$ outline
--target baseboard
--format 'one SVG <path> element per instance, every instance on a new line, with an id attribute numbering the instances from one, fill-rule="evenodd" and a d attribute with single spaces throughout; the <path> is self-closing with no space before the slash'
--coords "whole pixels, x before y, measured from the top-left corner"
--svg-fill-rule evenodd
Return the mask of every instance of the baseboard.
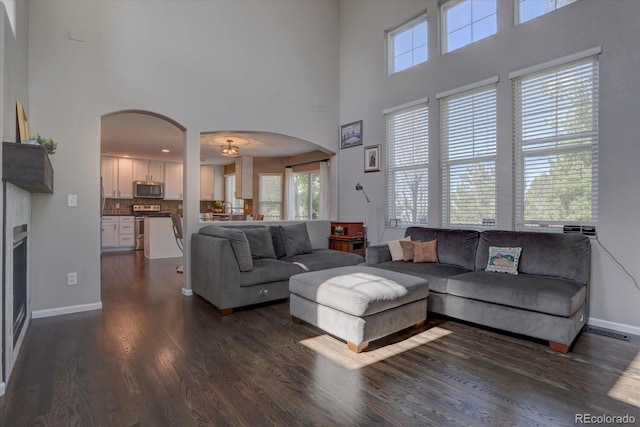
<path id="1" fill-rule="evenodd" d="M 193 296 L 193 293 L 192 289 L 190 289 L 182 288 L 182 294 L 185 296 Z"/>
<path id="2" fill-rule="evenodd" d="M 87 311 L 98 310 L 102 309 L 102 302 L 86 304 L 79 305 L 56 308 L 53 309 L 35 310 L 32 313 L 32 319 L 44 318 L 49 317 L 83 312 Z"/>
<path id="3" fill-rule="evenodd" d="M 588 324 L 592 326 L 597 327 L 608 329 L 615 331 L 631 334 L 635 335 L 640 336 L 640 327 L 633 326 L 599 319 L 593 318 L 589 318 Z"/>

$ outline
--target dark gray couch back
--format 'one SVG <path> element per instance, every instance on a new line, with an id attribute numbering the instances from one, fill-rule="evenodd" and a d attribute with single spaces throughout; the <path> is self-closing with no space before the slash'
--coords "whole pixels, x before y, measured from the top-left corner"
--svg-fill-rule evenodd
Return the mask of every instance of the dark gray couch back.
<path id="1" fill-rule="evenodd" d="M 445 264 L 456 265 L 470 270 L 474 270 L 476 258 L 476 251 L 480 232 L 473 230 L 443 229 L 419 227 L 408 227 L 405 232 L 405 236 L 411 236 L 412 240 L 426 241 L 437 240 L 437 250 L 439 262 Z"/>
<path id="2" fill-rule="evenodd" d="M 533 274 L 565 278 L 583 284 L 587 283 L 590 272 L 590 261 L 591 245 L 588 237 L 580 234 L 564 234 L 529 232 L 521 232 L 492 230 L 481 232 L 476 257 L 475 270 L 484 270 L 487 265 L 490 246 L 507 247 L 522 247 L 518 271 L 527 274 Z"/>

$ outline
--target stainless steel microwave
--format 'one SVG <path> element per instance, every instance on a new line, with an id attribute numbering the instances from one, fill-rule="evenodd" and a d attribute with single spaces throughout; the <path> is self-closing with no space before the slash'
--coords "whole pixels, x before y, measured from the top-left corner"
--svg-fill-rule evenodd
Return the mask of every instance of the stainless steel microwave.
<path id="1" fill-rule="evenodd" d="M 160 199 L 164 198 L 164 183 L 155 182 L 135 181 L 134 184 L 134 198 L 149 198 Z"/>

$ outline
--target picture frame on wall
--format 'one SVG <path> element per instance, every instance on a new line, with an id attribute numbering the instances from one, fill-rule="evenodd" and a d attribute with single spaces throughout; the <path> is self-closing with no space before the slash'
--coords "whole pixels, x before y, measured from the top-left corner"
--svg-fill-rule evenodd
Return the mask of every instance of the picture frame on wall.
<path id="1" fill-rule="evenodd" d="M 340 126 L 340 148 L 343 149 L 361 145 L 363 144 L 362 131 L 363 133 L 363 120 L 353 122 Z"/>
<path id="2" fill-rule="evenodd" d="M 380 172 L 380 145 L 374 145 L 372 146 L 366 146 L 364 149 L 364 173 L 373 172 Z"/>

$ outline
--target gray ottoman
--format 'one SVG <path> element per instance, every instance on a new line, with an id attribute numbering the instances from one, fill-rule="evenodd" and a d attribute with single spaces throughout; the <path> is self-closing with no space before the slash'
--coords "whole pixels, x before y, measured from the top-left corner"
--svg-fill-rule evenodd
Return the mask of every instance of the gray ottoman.
<path id="1" fill-rule="evenodd" d="M 421 278 L 396 272 L 364 266 L 348 266 L 293 275 L 289 280 L 290 300 L 290 313 L 293 321 L 298 323 L 302 320 L 346 341 L 350 349 L 358 353 L 366 349 L 369 342 L 414 325 L 419 327 L 425 324 L 427 313 L 427 299 L 429 292 L 428 282 Z"/>

